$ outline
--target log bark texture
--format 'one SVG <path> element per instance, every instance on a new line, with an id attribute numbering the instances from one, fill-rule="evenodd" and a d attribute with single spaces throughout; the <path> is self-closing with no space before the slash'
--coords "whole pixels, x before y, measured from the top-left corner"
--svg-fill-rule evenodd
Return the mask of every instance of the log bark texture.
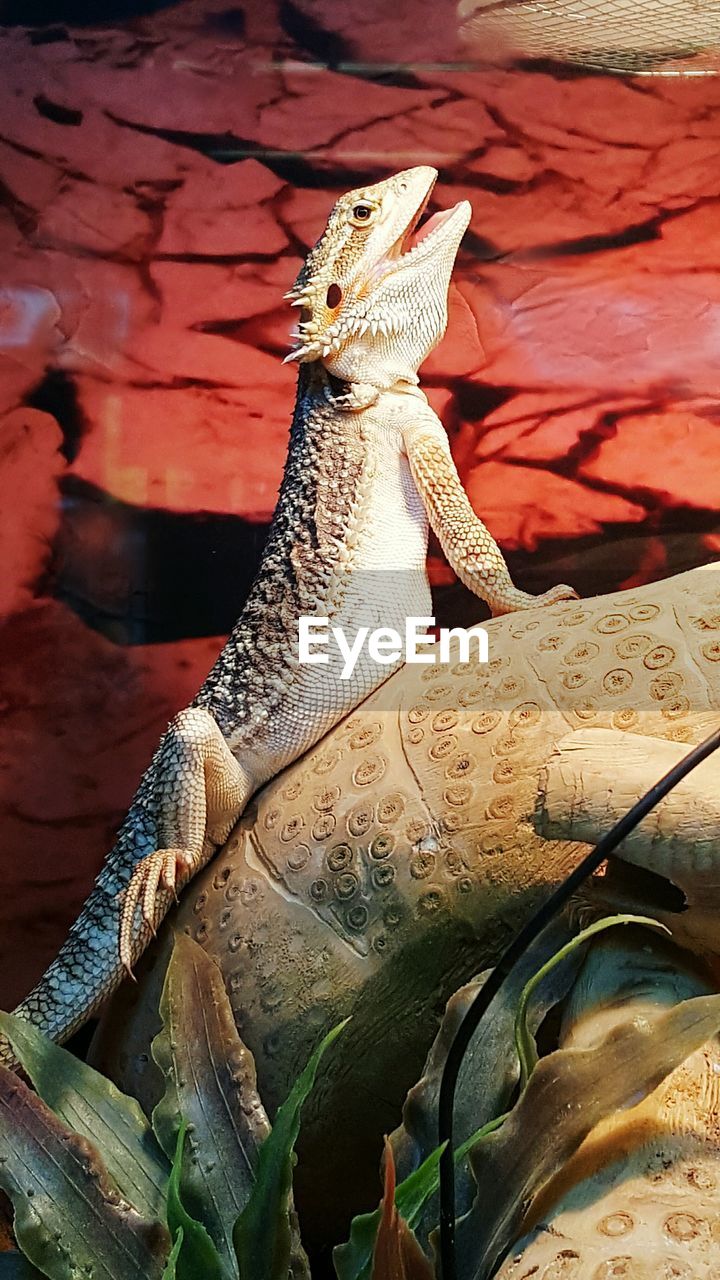
<path id="1" fill-rule="evenodd" d="M 395 1126 L 406 1089 L 417 1079 L 446 1001 L 462 982 L 494 962 L 501 949 L 573 866 L 615 811 L 604 799 L 613 780 L 618 810 L 665 766 L 665 755 L 701 739 L 717 722 L 720 706 L 720 571 L 695 570 L 637 590 L 507 616 L 489 622 L 489 663 L 459 663 L 405 667 L 307 755 L 259 793 L 220 853 L 186 893 L 148 962 L 140 986 L 122 991 L 106 1017 L 96 1046 L 96 1059 L 123 1085 L 151 1103 L 157 1087 L 148 1053 L 172 928 L 185 930 L 203 944 L 222 969 L 243 1038 L 256 1056 L 260 1093 L 272 1114 L 326 1028 L 353 1014 L 305 1111 L 297 1189 L 308 1235 L 328 1240 L 329 1222 L 376 1200 L 376 1172 L 382 1134 Z M 613 753 L 595 757 L 594 774 L 585 773 L 597 825 L 549 839 L 535 829 L 539 789 L 569 766 L 567 744 L 558 761 L 554 754 L 569 732 L 591 728 L 612 731 Z M 716 931 L 707 876 L 700 909 L 668 917 L 678 941 L 712 949 Z M 658 866 L 664 856 L 663 839 L 647 855 Z M 648 737 L 656 745 L 644 766 Z M 675 844 L 672 864 L 683 861 Z"/>

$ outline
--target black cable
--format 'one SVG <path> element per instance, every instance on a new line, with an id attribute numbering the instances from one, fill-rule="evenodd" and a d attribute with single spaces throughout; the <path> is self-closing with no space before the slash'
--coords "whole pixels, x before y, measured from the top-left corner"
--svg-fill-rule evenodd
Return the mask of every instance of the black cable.
<path id="1" fill-rule="evenodd" d="M 441 1081 L 438 1106 L 439 1143 L 447 1143 L 440 1162 L 440 1256 L 442 1280 L 457 1280 L 455 1249 L 455 1192 L 453 1130 L 453 1114 L 457 1082 L 464 1055 L 481 1019 L 517 961 L 588 876 L 593 873 L 621 842 L 673 788 L 698 765 L 720 747 L 720 730 L 717 730 L 689 752 L 652 787 L 603 837 L 516 936 L 502 955 L 473 1001 L 450 1046 Z"/>

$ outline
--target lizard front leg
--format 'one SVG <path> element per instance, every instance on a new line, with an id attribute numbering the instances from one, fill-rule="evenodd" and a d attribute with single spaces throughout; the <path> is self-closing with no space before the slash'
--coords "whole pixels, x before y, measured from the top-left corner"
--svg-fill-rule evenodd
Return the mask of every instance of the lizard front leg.
<path id="1" fill-rule="evenodd" d="M 517 588 L 513 583 L 500 548 L 473 509 L 461 483 L 442 424 L 427 406 L 402 434 L 413 477 L 432 527 L 453 570 L 466 586 L 489 605 L 494 616 L 535 606 L 546 606 L 564 600 L 577 598 L 577 593 L 569 586 L 559 585 L 539 596 L 534 596 Z"/>
<path id="2" fill-rule="evenodd" d="M 157 814 L 158 848 L 136 864 L 123 896 L 119 930 L 119 954 L 122 965 L 130 973 L 137 931 L 136 916 L 139 908 L 141 930 L 153 933 L 165 915 L 178 891 L 206 864 L 215 848 L 224 842 L 254 789 L 252 781 L 232 754 L 215 720 L 204 708 L 190 707 L 179 713 L 169 726 L 156 755 L 150 801 Z"/>

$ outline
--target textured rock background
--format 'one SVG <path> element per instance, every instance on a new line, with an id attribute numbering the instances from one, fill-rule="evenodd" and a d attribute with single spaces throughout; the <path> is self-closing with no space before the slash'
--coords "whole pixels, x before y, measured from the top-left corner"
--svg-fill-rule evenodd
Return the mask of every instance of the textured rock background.
<path id="1" fill-rule="evenodd" d="M 520 70 L 474 66 L 455 48 L 453 7 L 436 1 L 252 0 L 241 8 L 230 0 L 119 6 L 104 26 L 77 0 L 50 6 L 0 7 L 0 198 L 0 610 L 0 768 L 0 1005 L 19 998 L 53 954 L 91 881 L 163 726 L 200 683 L 238 610 L 258 557 L 281 473 L 295 375 L 281 364 L 291 320 L 281 299 L 338 190 L 414 162 L 439 166 L 438 204 L 469 196 L 475 211 L 453 286 L 449 337 L 425 367 L 425 385 L 447 425 L 472 500 L 504 546 L 518 582 L 532 591 L 570 580 L 585 594 L 646 581 L 711 558 L 718 552 L 720 283 L 720 78 L 618 80 L 538 63 Z M 437 555 L 432 560 L 438 615 L 449 622 L 479 612 Z"/>

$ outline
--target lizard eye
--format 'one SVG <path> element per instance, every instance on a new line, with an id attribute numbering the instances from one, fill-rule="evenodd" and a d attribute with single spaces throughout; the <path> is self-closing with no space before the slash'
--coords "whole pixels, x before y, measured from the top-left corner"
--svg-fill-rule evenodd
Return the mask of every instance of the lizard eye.
<path id="1" fill-rule="evenodd" d="M 326 301 L 327 308 L 335 310 L 342 300 L 342 292 L 340 288 L 336 283 L 332 283 L 327 290 Z"/>
<path id="2" fill-rule="evenodd" d="M 354 226 L 367 226 L 370 222 L 376 212 L 376 207 L 368 202 L 358 202 L 352 209 L 349 220 Z"/>

